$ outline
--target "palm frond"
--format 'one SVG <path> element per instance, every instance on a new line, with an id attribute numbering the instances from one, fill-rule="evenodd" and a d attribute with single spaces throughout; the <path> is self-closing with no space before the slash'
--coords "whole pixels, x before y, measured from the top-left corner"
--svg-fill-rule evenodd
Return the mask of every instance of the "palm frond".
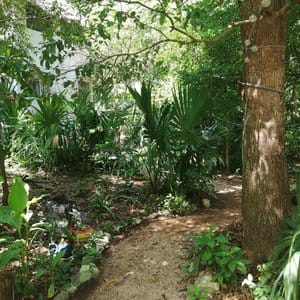
<path id="1" fill-rule="evenodd" d="M 194 85 L 179 85 L 176 91 L 173 92 L 174 104 L 174 123 L 177 129 L 178 130 L 184 133 L 187 133 L 199 126 L 201 121 L 208 112 L 209 111 L 208 98 L 208 92 L 206 88 L 200 88 Z"/>

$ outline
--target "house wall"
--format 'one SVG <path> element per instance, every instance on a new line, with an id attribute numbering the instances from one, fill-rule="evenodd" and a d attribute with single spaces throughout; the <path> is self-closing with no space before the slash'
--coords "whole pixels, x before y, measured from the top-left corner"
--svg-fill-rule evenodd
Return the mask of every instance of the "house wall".
<path id="1" fill-rule="evenodd" d="M 66 56 L 62 63 L 58 62 L 54 63 L 48 71 L 44 66 L 41 66 L 40 61 L 42 51 L 41 49 L 43 41 L 42 33 L 38 31 L 27 28 L 30 38 L 30 42 L 34 48 L 32 51 L 30 48 L 29 52 L 33 59 L 35 63 L 41 70 L 45 72 L 49 72 L 54 75 L 56 75 L 55 70 L 56 66 L 60 69 L 62 75 L 57 77 L 53 84 L 49 89 L 50 93 L 59 93 L 65 91 L 66 96 L 69 97 L 74 93 L 74 89 L 78 88 L 78 85 L 76 81 L 76 76 L 75 69 L 79 66 L 83 65 L 86 61 L 87 54 L 82 50 L 78 49 L 72 56 Z M 65 88 L 63 84 L 67 81 L 75 82 L 76 85 Z"/>

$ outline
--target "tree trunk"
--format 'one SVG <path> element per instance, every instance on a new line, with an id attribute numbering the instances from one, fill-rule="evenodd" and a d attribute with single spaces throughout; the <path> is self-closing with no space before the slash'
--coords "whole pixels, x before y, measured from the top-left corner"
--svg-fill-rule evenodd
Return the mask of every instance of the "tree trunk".
<path id="1" fill-rule="evenodd" d="M 0 176 L 2 176 L 4 181 L 2 184 L 2 190 L 3 194 L 2 199 L 2 204 L 7 205 L 8 203 L 9 188 L 8 187 L 6 174 L 5 167 L 5 155 L 2 142 L 2 136 L 1 123 L 0 126 Z"/>
<path id="2" fill-rule="evenodd" d="M 258 16 L 258 21 L 243 26 L 242 32 L 245 49 L 244 66 L 243 98 L 245 106 L 243 141 L 243 200 L 242 209 L 244 224 L 244 248 L 248 256 L 254 264 L 262 260 L 270 254 L 282 225 L 283 218 L 289 213 L 290 205 L 288 198 L 288 182 L 285 151 L 284 129 L 285 125 L 285 111 L 283 90 L 285 83 L 285 61 L 286 27 L 287 16 L 285 12 L 280 12 L 286 1 L 282 0 L 273 0 L 268 8 L 262 9 L 260 0 L 245 1 L 241 9 L 241 15 L 244 20 L 251 19 L 254 15 Z M 259 19 L 259 15 L 264 16 Z"/>
<path id="3" fill-rule="evenodd" d="M 14 298 L 14 275 L 13 273 L 8 271 L 5 271 L 0 273 L 0 300 L 13 300 Z"/>
<path id="4" fill-rule="evenodd" d="M 230 140 L 231 126 L 230 122 L 229 113 L 226 114 L 227 129 L 225 139 L 225 169 L 226 175 L 229 175 L 230 171 L 230 160 L 229 156 L 230 152 Z"/>

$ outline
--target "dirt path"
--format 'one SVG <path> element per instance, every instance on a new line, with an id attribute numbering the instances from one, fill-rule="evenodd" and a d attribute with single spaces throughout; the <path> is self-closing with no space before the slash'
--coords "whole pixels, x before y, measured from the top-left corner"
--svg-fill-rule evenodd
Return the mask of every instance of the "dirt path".
<path id="1" fill-rule="evenodd" d="M 235 185 L 229 184 L 225 181 L 219 180 L 216 184 L 216 190 L 218 191 L 219 205 L 218 209 L 208 209 L 197 215 L 173 218 L 169 217 L 161 217 L 152 220 L 149 224 L 134 231 L 132 235 L 110 248 L 109 254 L 102 263 L 100 267 L 101 277 L 89 287 L 82 290 L 76 299 L 87 300 L 166 300 L 175 300 L 185 299 L 186 295 L 181 290 L 185 287 L 183 281 L 184 275 L 182 268 L 184 262 L 183 256 L 186 252 L 186 240 L 189 236 L 199 234 L 208 228 L 211 224 L 224 225 L 238 218 L 241 210 L 240 195 L 241 188 L 239 184 Z"/>

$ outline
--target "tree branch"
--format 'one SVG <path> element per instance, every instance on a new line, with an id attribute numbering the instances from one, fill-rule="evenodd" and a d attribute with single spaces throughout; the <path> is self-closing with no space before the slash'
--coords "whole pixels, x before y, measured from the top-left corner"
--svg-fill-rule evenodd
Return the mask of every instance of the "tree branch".
<path id="1" fill-rule="evenodd" d="M 160 45 L 161 44 L 172 42 L 173 43 L 177 43 L 183 45 L 187 44 L 191 44 L 194 42 L 190 41 L 186 41 L 177 39 L 165 38 L 167 39 L 160 40 L 146 47 L 141 49 L 134 52 L 120 53 L 114 54 L 107 56 L 100 60 L 95 62 L 96 64 L 100 64 L 112 58 L 114 58 L 118 57 L 118 58 L 122 57 L 131 56 L 135 56 L 152 49 Z"/>
<path id="2" fill-rule="evenodd" d="M 176 31 L 186 36 L 192 40 L 193 40 L 197 39 L 195 37 L 184 30 L 179 28 L 176 25 L 175 27 L 175 23 L 172 17 L 164 10 L 154 8 L 147 5 L 139 1 L 118 0 L 117 0 L 118 2 L 123 3 L 135 5 L 138 5 L 147 9 L 150 11 L 157 13 L 162 14 L 168 19 L 171 25 L 171 27 L 170 25 L 171 31 Z"/>
<path id="3" fill-rule="evenodd" d="M 227 26 L 227 28 L 220 34 L 212 38 L 205 39 L 201 39 L 193 37 L 192 37 L 188 40 L 174 39 L 170 38 L 166 38 L 153 43 L 150 45 L 134 52 L 118 53 L 110 55 L 107 56 L 100 60 L 96 61 L 95 60 L 95 64 L 99 64 L 104 63 L 104 62 L 113 58 L 118 58 L 122 57 L 135 56 L 152 49 L 162 44 L 169 43 L 176 43 L 181 45 L 200 44 L 198 43 L 212 44 L 226 37 L 233 29 L 235 27 L 250 23 L 253 23 L 249 20 L 245 20 L 241 21 L 235 22 Z M 83 66 L 84 64 L 80 65 L 79 65 L 75 68 L 70 69 L 63 72 L 59 75 L 56 77 L 58 78 Z"/>

